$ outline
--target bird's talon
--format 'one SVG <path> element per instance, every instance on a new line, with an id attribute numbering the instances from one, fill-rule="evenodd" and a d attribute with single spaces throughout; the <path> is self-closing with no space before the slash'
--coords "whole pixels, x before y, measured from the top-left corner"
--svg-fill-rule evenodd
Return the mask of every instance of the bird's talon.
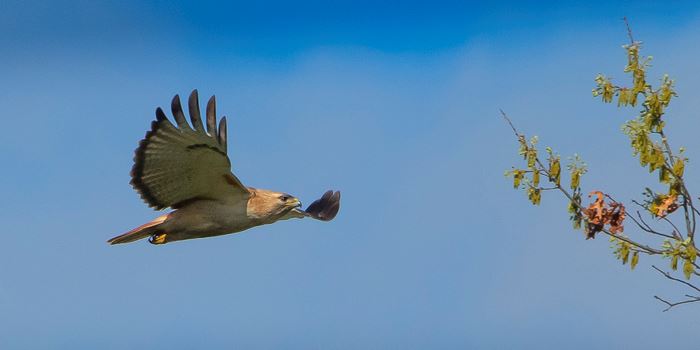
<path id="1" fill-rule="evenodd" d="M 167 234 L 163 233 L 159 233 L 161 234 L 156 234 L 150 237 L 149 242 L 152 244 L 158 245 L 159 244 L 163 244 L 167 243 L 165 242 Z"/>

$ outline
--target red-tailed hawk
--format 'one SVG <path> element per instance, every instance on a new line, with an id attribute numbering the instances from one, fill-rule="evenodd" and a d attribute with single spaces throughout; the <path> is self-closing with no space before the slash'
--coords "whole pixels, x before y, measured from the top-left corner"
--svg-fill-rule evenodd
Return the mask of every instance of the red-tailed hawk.
<path id="1" fill-rule="evenodd" d="M 206 109 L 206 132 L 201 120 L 197 90 L 193 90 L 188 101 L 191 126 L 187 123 L 178 94 L 172 99 L 171 108 L 177 127 L 170 122 L 161 108 L 156 108 L 156 119 L 135 152 L 134 163 L 131 173 L 131 184 L 149 206 L 159 210 L 169 208 L 176 209 L 107 242 L 111 244 L 127 243 L 148 237 L 152 244 L 161 244 L 182 240 L 215 236 L 238 232 L 257 226 L 287 219 L 308 217 L 325 221 L 332 220 L 340 209 L 340 192 L 329 191 L 302 211 L 299 199 L 288 194 L 244 186 L 231 171 L 231 165 L 227 153 L 226 117 L 221 118 L 217 131 L 215 97 L 211 96 Z"/>

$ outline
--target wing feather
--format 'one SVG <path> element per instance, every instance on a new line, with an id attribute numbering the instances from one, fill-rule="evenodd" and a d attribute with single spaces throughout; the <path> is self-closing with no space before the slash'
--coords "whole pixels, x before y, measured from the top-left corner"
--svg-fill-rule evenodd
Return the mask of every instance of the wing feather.
<path id="1" fill-rule="evenodd" d="M 206 115 L 207 131 L 212 137 L 217 137 L 216 122 L 216 113 L 215 96 L 212 96 L 209 100 L 207 104 L 206 111 Z"/>
<path id="2" fill-rule="evenodd" d="M 190 95 L 188 100 L 188 104 L 191 122 L 194 129 L 203 133 L 204 133 L 204 129 L 202 124 L 200 111 L 199 107 L 198 96 L 198 92 L 195 88 Z"/>
<path id="3" fill-rule="evenodd" d="M 184 113 L 182 109 L 181 103 L 179 95 L 175 95 L 172 100 L 171 105 L 171 110 L 179 128 L 183 130 L 192 130 L 186 120 Z"/>
<path id="4" fill-rule="evenodd" d="M 219 143 L 222 147 L 225 152 L 226 152 L 227 148 L 227 129 L 226 118 L 224 115 L 220 121 L 219 125 L 218 134 L 218 141 Z"/>
<path id="5" fill-rule="evenodd" d="M 226 125 L 223 119 L 217 136 L 215 129 L 213 134 L 205 133 L 201 122 L 196 89 L 189 97 L 189 107 L 193 128 L 189 128 L 185 118 L 177 95 L 171 104 L 177 127 L 170 122 L 161 108 L 156 109 L 156 120 L 152 122 L 151 129 L 140 143 L 135 152 L 131 183 L 147 204 L 157 209 L 162 209 L 168 207 L 177 208 L 196 199 L 208 199 L 226 201 L 247 200 L 250 194 L 248 190 L 231 172 L 226 147 Z M 211 108 L 207 107 L 207 119 L 216 122 L 214 100 L 210 100 Z"/>

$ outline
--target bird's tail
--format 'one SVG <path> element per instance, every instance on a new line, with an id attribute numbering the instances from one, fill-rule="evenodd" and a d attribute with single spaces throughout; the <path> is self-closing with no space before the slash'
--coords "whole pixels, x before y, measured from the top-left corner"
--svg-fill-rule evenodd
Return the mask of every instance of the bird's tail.
<path id="1" fill-rule="evenodd" d="M 169 214 L 165 214 L 128 232 L 118 236 L 112 238 L 107 242 L 112 245 L 117 244 L 128 243 L 148 237 L 158 232 L 158 226 L 164 222 L 168 218 Z"/>

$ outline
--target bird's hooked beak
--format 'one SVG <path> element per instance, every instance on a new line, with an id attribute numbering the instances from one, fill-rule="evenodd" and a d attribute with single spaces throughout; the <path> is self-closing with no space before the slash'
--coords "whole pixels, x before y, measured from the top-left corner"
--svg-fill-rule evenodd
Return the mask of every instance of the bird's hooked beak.
<path id="1" fill-rule="evenodd" d="M 294 208 L 298 208 L 302 207 L 302 205 L 301 201 L 297 198 L 292 198 L 292 199 L 288 201 L 287 205 L 290 207 Z"/>

